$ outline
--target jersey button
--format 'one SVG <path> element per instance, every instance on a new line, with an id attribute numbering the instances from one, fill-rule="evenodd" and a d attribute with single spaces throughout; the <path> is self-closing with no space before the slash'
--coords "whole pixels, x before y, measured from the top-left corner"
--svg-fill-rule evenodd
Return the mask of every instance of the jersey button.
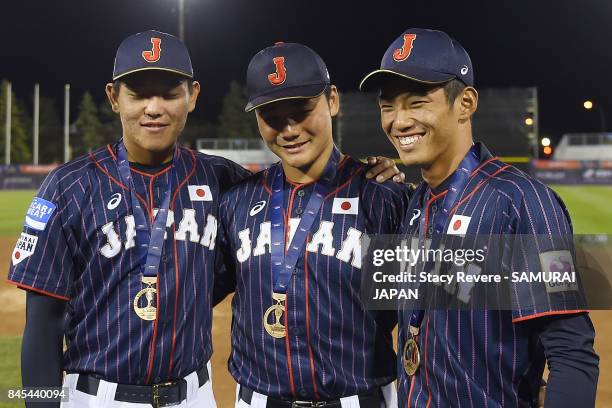
<path id="1" fill-rule="evenodd" d="M 308 393 L 306 389 L 301 389 L 299 392 L 300 396 L 303 397 L 307 397 L 308 395 Z"/>
<path id="2" fill-rule="evenodd" d="M 298 207 L 295 211 L 297 215 L 301 215 L 303 212 L 302 208 L 300 207 Z"/>
<path id="3" fill-rule="evenodd" d="M 164 256 L 161 257 L 161 262 L 166 263 L 168 259 L 168 257 L 164 255 Z"/>
<path id="4" fill-rule="evenodd" d="M 159 383 L 161 382 L 161 378 L 160 377 L 156 377 L 155 379 L 154 377 L 154 383 Z"/>
<path id="5" fill-rule="evenodd" d="M 303 197 L 305 194 L 306 193 L 302 190 L 299 190 L 297 193 L 299 197 Z"/>
<path id="6" fill-rule="evenodd" d="M 430 208 L 433 210 L 431 211 L 435 213 L 437 211 L 437 207 L 438 206 L 434 205 Z"/>

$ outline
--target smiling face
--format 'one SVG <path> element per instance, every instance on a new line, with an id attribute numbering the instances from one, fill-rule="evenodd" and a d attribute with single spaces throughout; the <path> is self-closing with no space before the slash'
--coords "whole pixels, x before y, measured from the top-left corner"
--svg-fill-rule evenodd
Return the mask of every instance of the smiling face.
<path id="1" fill-rule="evenodd" d="M 199 84 L 194 81 L 190 89 L 185 79 L 173 73 L 152 70 L 133 74 L 120 82 L 118 87 L 108 83 L 106 89 L 107 95 L 114 111 L 120 115 L 123 129 L 123 138 L 131 161 L 135 161 L 145 164 L 155 164 L 155 162 L 164 161 L 171 157 L 173 149 L 179 135 L 184 128 L 188 113 L 193 111 L 199 91 Z"/>
<path id="2" fill-rule="evenodd" d="M 332 127 L 332 117 L 338 113 L 339 105 L 339 96 L 336 87 L 332 85 L 328 96 L 324 95 L 309 99 L 288 99 L 264 105 L 256 110 L 257 122 L 261 136 L 271 151 L 281 158 L 287 176 L 296 181 L 300 173 L 310 175 L 317 178 L 327 162 L 333 148 Z"/>
<path id="3" fill-rule="evenodd" d="M 401 160 L 406 165 L 416 165 L 426 168 L 430 167 L 446 153 L 454 150 L 453 146 L 458 138 L 457 134 L 462 121 L 460 106 L 460 97 L 449 103 L 443 85 L 429 86 L 414 83 L 401 78 L 390 78 L 382 84 L 379 100 L 382 127 L 387 136 L 398 152 Z"/>

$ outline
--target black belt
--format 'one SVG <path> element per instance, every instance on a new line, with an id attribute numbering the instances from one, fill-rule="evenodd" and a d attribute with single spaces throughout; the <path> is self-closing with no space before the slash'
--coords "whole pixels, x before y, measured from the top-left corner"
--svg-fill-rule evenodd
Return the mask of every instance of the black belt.
<path id="1" fill-rule="evenodd" d="M 150 403 L 154 408 L 177 404 L 185 400 L 187 393 L 187 382 L 183 379 L 179 379 L 161 383 L 148 385 L 139 385 L 117 384 L 114 400 L 118 401 L 134 403 Z M 76 389 L 82 392 L 92 395 L 97 395 L 99 384 L 101 377 L 88 374 L 79 374 L 77 382 Z M 198 382 L 200 387 L 209 381 L 209 376 L 207 366 L 205 365 L 197 371 Z"/>
<path id="2" fill-rule="evenodd" d="M 324 401 L 298 400 L 289 400 L 267 397 L 266 408 L 341 408 L 341 404 L 340 399 Z M 380 408 L 380 405 L 383 400 L 382 393 L 379 387 L 375 392 L 364 394 L 358 394 L 360 408 Z M 239 398 L 250 405 L 254 391 L 241 385 L 239 393 Z"/>

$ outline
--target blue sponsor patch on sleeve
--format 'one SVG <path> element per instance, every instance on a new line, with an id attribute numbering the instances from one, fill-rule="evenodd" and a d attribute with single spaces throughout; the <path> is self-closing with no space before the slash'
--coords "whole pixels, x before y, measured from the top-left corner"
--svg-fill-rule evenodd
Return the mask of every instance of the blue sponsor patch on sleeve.
<path id="1" fill-rule="evenodd" d="M 25 226 L 39 231 L 44 231 L 45 228 L 48 221 L 56 208 L 56 205 L 48 201 L 38 197 L 34 197 L 27 211 L 25 219 Z"/>

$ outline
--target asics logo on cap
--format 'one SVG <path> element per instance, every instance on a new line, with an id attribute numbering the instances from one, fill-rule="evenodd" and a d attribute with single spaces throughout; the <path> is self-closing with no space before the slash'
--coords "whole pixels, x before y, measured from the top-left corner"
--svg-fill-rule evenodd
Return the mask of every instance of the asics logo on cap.
<path id="1" fill-rule="evenodd" d="M 152 50 L 146 50 L 142 52 L 142 57 L 148 62 L 152 63 L 156 62 L 160 59 L 161 51 L 161 38 L 153 37 L 150 40 L 152 44 Z"/>
<path id="2" fill-rule="evenodd" d="M 268 79 L 271 84 L 276 86 L 280 85 L 284 83 L 286 78 L 286 69 L 284 64 L 285 58 L 283 57 L 276 57 L 272 59 L 276 68 L 275 72 L 268 75 Z"/>
<path id="3" fill-rule="evenodd" d="M 468 72 L 469 68 L 465 65 L 463 66 L 462 67 L 460 71 L 462 75 L 466 75 Z"/>
<path id="4" fill-rule="evenodd" d="M 406 33 L 403 38 L 403 46 L 395 50 L 393 54 L 393 59 L 398 62 L 406 60 L 410 55 L 413 45 L 413 43 L 417 36 L 416 34 Z"/>

